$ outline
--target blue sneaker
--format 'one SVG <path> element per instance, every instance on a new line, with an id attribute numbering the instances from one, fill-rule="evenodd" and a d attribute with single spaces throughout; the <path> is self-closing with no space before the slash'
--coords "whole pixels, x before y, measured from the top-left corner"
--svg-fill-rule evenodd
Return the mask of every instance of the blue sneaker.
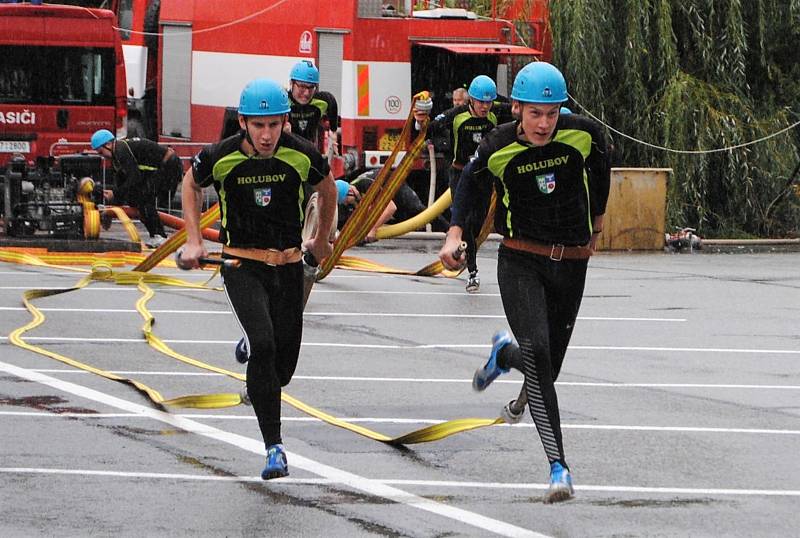
<path id="1" fill-rule="evenodd" d="M 565 501 L 573 497 L 574 493 L 570 471 L 562 466 L 560 462 L 556 461 L 551 464 L 550 484 L 549 488 L 544 497 L 543 501 L 548 504 Z"/>
<path id="2" fill-rule="evenodd" d="M 249 354 L 246 342 L 243 337 L 237 344 L 235 350 L 235 357 L 237 361 L 241 364 L 246 364 L 249 359 Z"/>
<path id="3" fill-rule="evenodd" d="M 497 356 L 500 350 L 513 342 L 511 335 L 508 331 L 503 330 L 495 333 L 492 339 L 492 349 L 487 363 L 482 367 L 477 369 L 474 374 L 472 386 L 475 391 L 484 391 L 501 373 L 507 373 L 510 369 L 498 367 L 497 362 Z"/>
<path id="4" fill-rule="evenodd" d="M 266 480 L 283 477 L 289 475 L 287 460 L 282 444 L 274 444 L 267 448 L 266 460 L 266 465 L 261 474 L 261 479 Z"/>

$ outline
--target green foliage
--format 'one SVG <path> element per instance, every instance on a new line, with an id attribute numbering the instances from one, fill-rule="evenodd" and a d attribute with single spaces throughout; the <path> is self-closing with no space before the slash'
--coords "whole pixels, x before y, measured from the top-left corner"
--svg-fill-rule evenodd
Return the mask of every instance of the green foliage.
<path id="1" fill-rule="evenodd" d="M 575 100 L 609 125 L 637 139 L 678 150 L 709 150 L 729 147 L 765 137 L 800 119 L 800 0 L 550 0 L 555 64 L 563 70 Z M 614 135 L 616 166 L 667 166 L 674 169 L 668 200 L 668 225 L 693 226 L 709 237 L 729 234 L 762 236 L 796 234 L 800 224 L 800 204 L 794 192 L 786 190 L 788 177 L 800 159 L 800 128 L 754 145 L 722 152 L 684 154 L 660 150 Z"/>

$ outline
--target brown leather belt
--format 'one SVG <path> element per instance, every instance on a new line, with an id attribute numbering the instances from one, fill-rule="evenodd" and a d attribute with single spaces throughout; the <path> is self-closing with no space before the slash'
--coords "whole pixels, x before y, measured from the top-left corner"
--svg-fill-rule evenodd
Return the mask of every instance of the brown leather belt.
<path id="1" fill-rule="evenodd" d="M 451 165 L 451 167 L 457 170 L 463 170 L 463 169 L 465 165 L 457 162 L 453 162 Z"/>
<path id="2" fill-rule="evenodd" d="M 223 254 L 235 257 L 258 261 L 273 266 L 299 262 L 302 256 L 301 250 L 297 247 L 286 249 L 282 251 L 275 249 L 242 248 L 223 246 Z"/>
<path id="3" fill-rule="evenodd" d="M 576 260 L 587 259 L 592 255 L 592 251 L 588 245 L 584 246 L 566 246 L 559 244 L 549 244 L 541 243 L 527 239 L 515 238 L 504 238 L 501 243 L 509 248 L 539 255 L 545 256 L 554 261 L 560 261 L 563 259 Z"/>

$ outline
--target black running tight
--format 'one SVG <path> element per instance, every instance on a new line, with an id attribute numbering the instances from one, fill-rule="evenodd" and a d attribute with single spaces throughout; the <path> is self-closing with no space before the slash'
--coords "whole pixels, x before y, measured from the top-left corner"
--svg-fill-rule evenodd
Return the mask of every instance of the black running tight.
<path id="1" fill-rule="evenodd" d="M 249 351 L 249 360 L 247 366 L 247 392 L 256 414 L 261 432 L 266 446 L 281 443 L 281 388 L 290 382 L 297 364 L 302 335 L 303 309 L 303 271 L 301 262 L 275 267 L 250 260 L 243 260 L 239 268 L 223 267 L 222 272 L 225 291 L 235 316 L 244 334 Z"/>
<path id="2" fill-rule="evenodd" d="M 559 461 L 566 466 L 564 455 L 557 396 L 554 384 L 559 374 L 582 299 L 588 260 L 570 260 L 554 261 L 546 257 L 512 250 L 501 245 L 498 260 L 498 283 L 507 320 L 519 346 L 506 346 L 498 359 L 498 364 L 504 367 L 513 367 L 523 372 L 529 408 L 543 444 L 549 462 Z"/>

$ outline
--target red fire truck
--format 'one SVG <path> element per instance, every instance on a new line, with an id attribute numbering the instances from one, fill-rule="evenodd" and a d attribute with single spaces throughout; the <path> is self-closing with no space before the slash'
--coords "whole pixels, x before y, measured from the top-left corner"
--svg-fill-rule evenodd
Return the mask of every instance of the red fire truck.
<path id="1" fill-rule="evenodd" d="M 87 8 L 68 5 L 39 4 L 0 3 L 0 122 L 0 168 L 16 153 L 21 154 L 30 166 L 49 155 L 51 146 L 58 141 L 85 142 L 97 128 L 106 128 L 125 136 L 127 118 L 125 69 L 120 38 L 115 28 L 115 14 L 109 10 Z M 75 149 L 64 146 L 64 151 L 69 152 Z"/>
<path id="2" fill-rule="evenodd" d="M 352 166 L 377 165 L 383 153 L 392 148 L 408 113 L 413 93 L 431 89 L 437 111 L 449 107 L 449 92 L 480 74 L 488 74 L 497 80 L 500 93 L 508 93 L 510 58 L 539 56 L 542 51 L 515 43 L 515 27 L 506 20 L 478 17 L 467 9 L 414 9 L 412 0 L 390 2 L 377 0 L 294 0 L 265 2 L 261 0 L 115 0 L 128 68 L 131 126 L 162 142 L 208 142 L 218 140 L 226 108 L 235 107 L 241 90 L 250 79 L 264 75 L 288 84 L 289 69 L 300 59 L 311 59 L 320 68 L 320 89 L 332 93 L 338 101 L 341 127 L 340 146 Z M 154 35 L 141 35 L 144 29 Z"/>
<path id="3" fill-rule="evenodd" d="M 552 37 L 549 25 L 549 9 L 548 0 L 515 0 L 504 4 L 505 8 L 501 14 L 501 18 L 514 21 L 521 41 L 527 45 L 542 51 L 541 60 L 552 61 Z"/>

